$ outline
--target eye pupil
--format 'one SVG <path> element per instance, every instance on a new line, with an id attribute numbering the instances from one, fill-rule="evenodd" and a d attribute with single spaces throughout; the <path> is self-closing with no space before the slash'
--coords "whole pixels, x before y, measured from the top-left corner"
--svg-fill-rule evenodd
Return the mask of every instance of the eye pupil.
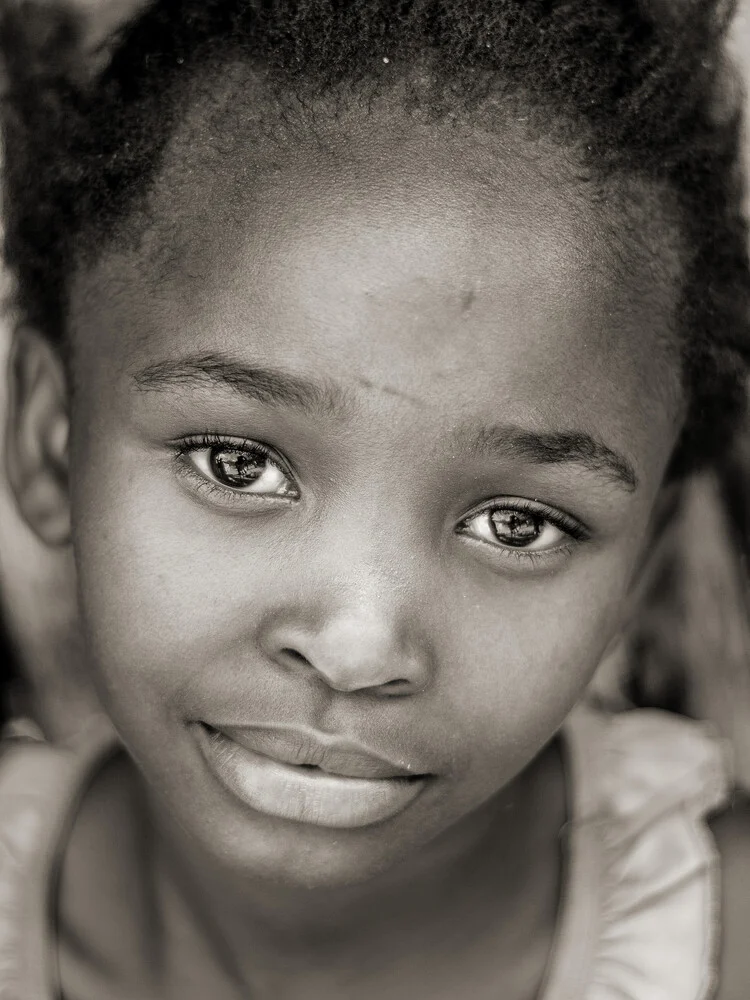
<path id="1" fill-rule="evenodd" d="M 256 455 L 244 450 L 221 448 L 212 448 L 210 452 L 210 463 L 212 472 L 219 481 L 236 488 L 251 485 L 263 476 L 267 463 L 265 456 Z"/>
<path id="2" fill-rule="evenodd" d="M 506 509 L 493 511 L 491 517 L 494 531 L 499 541 L 507 545 L 519 547 L 527 545 L 538 538 L 542 529 L 543 520 L 531 514 L 513 510 Z"/>

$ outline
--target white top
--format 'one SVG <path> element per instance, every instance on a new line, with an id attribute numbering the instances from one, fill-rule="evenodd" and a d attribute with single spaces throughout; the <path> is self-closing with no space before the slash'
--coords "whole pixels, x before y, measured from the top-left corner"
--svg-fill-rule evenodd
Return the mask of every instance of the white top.
<path id="1" fill-rule="evenodd" d="M 714 993 L 719 928 L 718 859 L 705 819 L 727 801 L 730 785 L 725 747 L 703 725 L 657 711 L 635 711 L 610 716 L 581 705 L 563 726 L 570 816 L 564 831 L 566 860 L 561 915 L 541 1000 L 708 1000 Z M 51 895 L 57 867 L 78 804 L 92 775 L 115 748 L 110 731 L 95 729 L 73 747 L 62 748 L 29 739 L 5 740 L 0 761 L 0 1000 L 59 1000 L 59 989 L 54 946 Z"/>

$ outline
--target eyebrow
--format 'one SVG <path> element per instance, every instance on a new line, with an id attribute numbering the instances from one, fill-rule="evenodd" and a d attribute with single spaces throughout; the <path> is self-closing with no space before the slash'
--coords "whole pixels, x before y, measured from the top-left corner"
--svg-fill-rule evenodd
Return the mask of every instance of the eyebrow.
<path id="1" fill-rule="evenodd" d="M 583 467 L 631 493 L 638 488 L 638 477 L 632 464 L 625 455 L 613 449 L 587 432 L 575 430 L 554 432 L 538 432 L 512 425 L 500 425 L 489 428 L 480 428 L 473 432 L 460 432 L 457 436 L 457 445 L 475 452 L 488 452 L 544 465 L 573 464 Z"/>
<path id="2" fill-rule="evenodd" d="M 329 381 L 314 381 L 271 367 L 252 365 L 226 354 L 207 353 L 156 362 L 133 374 L 132 378 L 140 391 L 159 391 L 182 387 L 200 388 L 215 387 L 231 390 L 246 398 L 271 405 L 290 406 L 305 412 L 337 417 L 344 416 L 352 412 L 352 399 L 341 386 Z M 638 487 L 638 478 L 631 462 L 623 455 L 586 432 L 575 430 L 547 432 L 530 430 L 513 424 L 459 430 L 455 443 L 458 449 L 472 453 L 496 454 L 542 465 L 574 464 L 583 467 L 631 493 Z"/>
<path id="3" fill-rule="evenodd" d="M 209 387 L 231 390 L 240 395 L 266 404 L 288 406 L 307 412 L 322 413 L 328 416 L 342 416 L 350 410 L 347 394 L 341 387 L 329 382 L 314 382 L 272 367 L 256 366 L 223 354 L 209 353 L 187 356 L 179 359 L 156 362 L 133 374 L 132 379 L 140 390 L 157 391 L 183 387 L 202 389 Z"/>

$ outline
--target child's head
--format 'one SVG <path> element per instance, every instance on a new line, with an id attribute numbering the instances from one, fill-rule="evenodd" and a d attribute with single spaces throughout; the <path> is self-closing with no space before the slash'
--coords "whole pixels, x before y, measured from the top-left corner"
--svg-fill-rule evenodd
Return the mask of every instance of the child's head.
<path id="1" fill-rule="evenodd" d="M 16 271 L 22 323 L 42 333 L 18 338 L 11 473 L 21 507 L 41 535 L 64 542 L 70 515 L 82 614 L 101 700 L 160 801 L 209 853 L 236 871 L 330 884 L 368 877 L 430 842 L 452 841 L 550 738 L 582 691 L 613 636 L 639 560 L 647 553 L 665 482 L 722 447 L 739 413 L 748 336 L 748 281 L 736 175 L 737 123 L 715 115 L 721 35 L 713 3 L 694 2 L 682 22 L 657 26 L 636 3 L 359 0 L 161 0 L 123 38 L 107 71 L 92 83 L 52 73 L 32 93 L 20 68 L 7 113 L 9 258 Z M 223 747 L 216 767 L 245 783 L 230 794 L 205 763 L 216 748 L 207 728 L 248 727 L 255 748 L 341 740 L 365 746 L 391 764 L 373 764 L 349 748 L 309 761 L 346 773 L 429 775 L 423 782 L 398 778 L 344 792 L 321 781 L 310 794 L 282 777 L 236 771 Z M 8 21 L 5 48 L 26 67 L 34 62 Z M 70 414 L 69 448 L 60 432 Z"/>

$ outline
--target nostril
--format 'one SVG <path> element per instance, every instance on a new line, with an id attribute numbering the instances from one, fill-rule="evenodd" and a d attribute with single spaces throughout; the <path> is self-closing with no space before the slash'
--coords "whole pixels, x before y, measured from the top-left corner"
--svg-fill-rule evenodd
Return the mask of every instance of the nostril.
<path id="1" fill-rule="evenodd" d="M 281 650 L 281 654 L 285 657 L 301 664 L 310 666 L 310 663 L 308 659 L 296 649 L 290 647 L 286 647 Z"/>
<path id="2" fill-rule="evenodd" d="M 407 679 L 395 679 L 379 686 L 377 690 L 379 694 L 384 696 L 408 694 L 413 692 L 414 688 L 414 684 Z"/>

